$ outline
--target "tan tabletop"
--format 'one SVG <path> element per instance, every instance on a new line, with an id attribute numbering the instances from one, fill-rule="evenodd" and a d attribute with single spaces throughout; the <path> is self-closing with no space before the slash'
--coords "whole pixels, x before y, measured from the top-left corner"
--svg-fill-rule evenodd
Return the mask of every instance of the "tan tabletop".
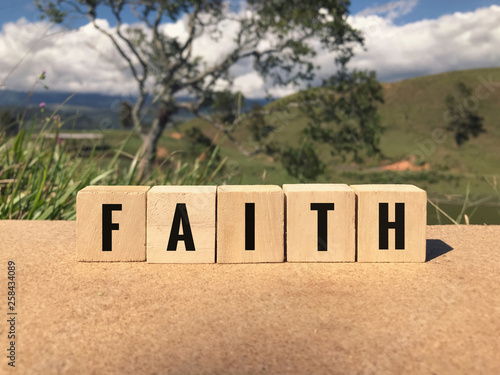
<path id="1" fill-rule="evenodd" d="M 2 221 L 0 225 L 0 251 L 2 264 L 0 346 L 7 353 L 7 260 L 14 260 L 17 268 L 17 374 L 70 374 L 257 374 L 500 374 L 500 295 L 499 256 L 500 226 L 428 226 L 428 262 L 419 264 L 290 264 L 244 264 L 179 265 L 136 263 L 80 263 L 75 260 L 75 223 Z M 0 374 L 10 373 L 6 357 L 2 355 Z"/>

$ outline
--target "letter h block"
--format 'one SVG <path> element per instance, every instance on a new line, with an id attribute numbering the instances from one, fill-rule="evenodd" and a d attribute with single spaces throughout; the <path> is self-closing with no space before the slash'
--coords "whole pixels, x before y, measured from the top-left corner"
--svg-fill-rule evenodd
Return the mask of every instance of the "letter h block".
<path id="1" fill-rule="evenodd" d="M 215 263 L 216 219 L 216 186 L 155 186 L 148 193 L 147 224 L 147 262 L 152 263 Z"/>
<path id="2" fill-rule="evenodd" d="M 88 186 L 78 192 L 77 199 L 77 256 L 80 261 L 146 261 L 146 195 L 150 187 L 146 186 Z"/>
<path id="3" fill-rule="evenodd" d="M 355 202 L 356 197 L 353 189 L 344 184 L 284 184 L 283 188 L 286 198 L 286 253 L 288 262 L 354 262 L 356 242 L 355 233 L 355 217 L 356 213 Z"/>
<path id="4" fill-rule="evenodd" d="M 223 185 L 218 187 L 217 194 L 217 263 L 237 263 L 284 262 L 284 196 L 281 187 L 272 185 L 234 186 Z"/>
<path id="5" fill-rule="evenodd" d="M 357 262 L 425 262 L 426 256 L 426 216 L 427 196 L 425 191 L 413 185 L 351 185 L 357 196 Z"/>

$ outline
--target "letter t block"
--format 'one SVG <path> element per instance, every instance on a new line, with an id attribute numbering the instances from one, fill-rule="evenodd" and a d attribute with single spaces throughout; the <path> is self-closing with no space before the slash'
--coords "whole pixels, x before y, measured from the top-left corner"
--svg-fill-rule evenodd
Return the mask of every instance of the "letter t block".
<path id="1" fill-rule="evenodd" d="M 427 196 L 425 191 L 413 185 L 351 185 L 357 196 L 357 262 L 425 262 L 426 256 L 426 214 Z"/>
<path id="2" fill-rule="evenodd" d="M 286 198 L 286 232 L 287 262 L 354 262 L 356 242 L 355 233 L 355 216 L 356 212 L 355 203 L 356 196 L 352 188 L 344 184 L 284 184 L 283 188 Z"/>
<path id="3" fill-rule="evenodd" d="M 146 186 L 88 186 L 78 192 L 77 199 L 77 256 L 80 261 L 146 261 L 146 194 L 150 188 Z"/>

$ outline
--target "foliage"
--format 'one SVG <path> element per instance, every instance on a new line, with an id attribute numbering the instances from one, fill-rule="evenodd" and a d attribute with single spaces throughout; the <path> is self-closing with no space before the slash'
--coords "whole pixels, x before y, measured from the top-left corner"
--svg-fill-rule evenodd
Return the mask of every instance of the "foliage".
<path id="1" fill-rule="evenodd" d="M 325 171 L 325 165 L 320 159 L 314 147 L 310 141 L 306 141 L 298 148 L 288 148 L 282 151 L 281 152 L 281 159 L 285 168 L 290 175 L 295 177 L 300 181 L 314 180 Z"/>
<path id="2" fill-rule="evenodd" d="M 340 158 L 344 161 L 349 158 L 358 163 L 362 161 L 364 156 L 372 156 L 380 153 L 379 144 L 379 137 L 383 130 L 378 113 L 377 103 L 383 103 L 382 86 L 377 82 L 375 72 L 366 72 L 341 70 L 334 76 L 324 82 L 322 87 L 305 91 L 295 96 L 294 101 L 288 100 L 281 110 L 287 110 L 292 105 L 296 105 L 307 120 L 307 124 L 300 135 L 302 140 L 298 146 L 288 145 L 280 146 L 273 142 L 267 144 L 265 151 L 280 159 L 288 173 L 302 181 L 310 181 L 315 180 L 325 172 L 325 163 L 320 160 L 319 148 L 322 144 L 327 147 L 331 156 Z M 272 133 L 272 126 L 266 122 L 264 116 L 257 119 L 262 125 L 253 124 L 252 133 L 261 142 Z"/>
<path id="3" fill-rule="evenodd" d="M 233 93 L 228 90 L 218 92 L 214 92 L 211 98 L 207 100 L 205 107 L 211 114 L 213 119 L 218 122 L 224 124 L 229 125 L 234 123 L 240 115 L 242 106 L 245 102 L 245 99 L 241 92 Z"/>
<path id="4" fill-rule="evenodd" d="M 250 117 L 249 122 L 248 128 L 251 135 L 252 140 L 260 144 L 261 144 L 276 130 L 276 126 L 273 124 L 268 123 L 268 122 L 263 114 L 263 108 L 257 104 L 253 106 L 252 111 L 253 116 Z"/>
<path id="5" fill-rule="evenodd" d="M 185 136 L 190 145 L 189 150 L 190 157 L 194 157 L 200 163 L 204 164 L 208 159 L 210 162 L 209 170 L 214 171 L 212 170 L 219 169 L 220 174 L 224 171 L 219 166 L 222 161 L 218 148 L 209 137 L 207 137 L 198 127 L 194 127 L 186 131 Z"/>
<path id="6" fill-rule="evenodd" d="M 200 127 L 195 127 L 188 129 L 185 133 L 186 138 L 191 145 L 191 147 L 201 146 L 204 147 L 209 147 L 213 146 L 212 143 L 211 139 L 204 134 L 199 128 Z"/>
<path id="7" fill-rule="evenodd" d="M 130 103 L 126 101 L 122 101 L 120 104 L 120 108 L 119 117 L 121 127 L 125 129 L 132 129 L 133 127 L 132 112 L 133 108 L 131 104 Z"/>
<path id="8" fill-rule="evenodd" d="M 457 99 L 453 94 L 448 94 L 445 101 L 447 109 L 447 117 L 448 123 L 446 129 L 454 134 L 454 138 L 457 146 L 461 146 L 472 137 L 476 138 L 482 133 L 486 132 L 483 126 L 484 119 L 478 115 L 477 109 L 469 105 L 469 99 L 474 103 L 475 101 L 479 104 L 478 100 L 473 101 L 472 89 L 462 82 L 458 82 L 456 86 L 457 87 L 458 95 Z"/>
<path id="9" fill-rule="evenodd" d="M 324 91 L 310 91 L 306 97 L 306 104 L 302 108 L 311 120 L 304 132 L 306 136 L 315 141 L 329 145 L 331 155 L 340 155 L 345 159 L 346 155 L 352 155 L 354 161 L 358 162 L 362 160 L 363 152 L 370 156 L 380 152 L 378 145 L 380 140 L 379 136 L 383 129 L 377 111 L 377 103 L 383 103 L 382 87 L 376 79 L 375 72 L 354 71 L 350 73 L 342 71 L 323 83 Z"/>

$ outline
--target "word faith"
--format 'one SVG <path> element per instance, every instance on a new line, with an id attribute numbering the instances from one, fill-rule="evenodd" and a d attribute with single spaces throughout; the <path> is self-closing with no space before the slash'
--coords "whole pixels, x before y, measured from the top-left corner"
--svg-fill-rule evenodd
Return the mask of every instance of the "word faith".
<path id="1" fill-rule="evenodd" d="M 79 261 L 146 261 L 152 263 L 240 263 L 291 262 L 426 262 L 426 191 L 411 185 L 284 184 L 282 188 L 274 185 L 217 186 L 88 186 L 79 192 L 77 198 L 77 252 Z"/>

